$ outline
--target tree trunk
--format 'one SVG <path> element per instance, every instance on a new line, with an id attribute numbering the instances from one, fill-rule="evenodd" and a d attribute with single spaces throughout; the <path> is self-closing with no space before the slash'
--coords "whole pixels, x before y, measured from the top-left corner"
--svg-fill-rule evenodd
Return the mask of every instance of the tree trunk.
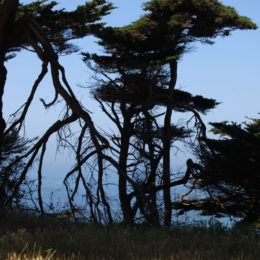
<path id="1" fill-rule="evenodd" d="M 169 135 L 169 131 L 171 127 L 172 105 L 168 105 L 167 108 L 165 117 L 164 122 L 164 129 L 163 150 L 163 174 L 162 178 L 164 186 L 165 185 L 169 185 L 170 183 L 170 162 L 171 136 Z M 164 208 L 164 225 L 169 226 L 171 223 L 172 212 L 171 193 L 170 188 L 164 188 L 163 190 Z M 174 61 L 170 63 L 170 68 L 171 78 L 169 88 L 169 96 L 173 98 L 174 89 L 177 79 L 177 61 Z"/>
<path id="2" fill-rule="evenodd" d="M 5 121 L 3 117 L 3 100 L 2 100 L 4 92 L 4 88 L 6 80 L 7 71 L 3 63 L 1 61 L 0 66 L 0 135 L 1 143 L 0 147 L 2 147 L 2 141 L 3 135 L 6 125 Z"/>
<path id="3" fill-rule="evenodd" d="M 19 2 L 19 0 L 5 0 L 0 10 L 0 160 L 1 158 L 1 153 L 3 138 L 3 136 L 6 125 L 5 121 L 3 117 L 3 100 L 4 90 L 6 79 L 7 71 L 4 65 L 6 55 L 8 48 L 8 34 L 11 30 L 14 22 L 15 20 L 16 12 Z"/>
<path id="4" fill-rule="evenodd" d="M 151 207 L 150 212 L 151 216 L 150 221 L 152 225 L 159 225 L 159 218 L 157 206 L 157 192 L 154 190 L 152 190 L 149 195 L 150 201 L 150 205 Z M 159 165 L 155 165 L 151 164 L 151 174 L 150 172 L 151 178 L 151 183 L 148 183 L 152 186 L 154 186 L 156 182 L 156 174 L 157 166 Z"/>
<path id="5" fill-rule="evenodd" d="M 129 130 L 131 126 L 130 125 L 131 116 L 127 115 L 127 111 L 125 116 L 124 114 L 124 123 L 123 128 L 121 134 L 121 144 L 119 160 L 119 164 L 120 170 L 127 174 L 127 161 L 128 155 L 129 145 L 131 134 Z M 129 198 L 127 194 L 127 180 L 124 175 L 119 173 L 119 197 L 124 220 L 125 223 L 129 224 L 133 223 L 134 219 L 133 221 L 134 216 L 133 212 Z"/>

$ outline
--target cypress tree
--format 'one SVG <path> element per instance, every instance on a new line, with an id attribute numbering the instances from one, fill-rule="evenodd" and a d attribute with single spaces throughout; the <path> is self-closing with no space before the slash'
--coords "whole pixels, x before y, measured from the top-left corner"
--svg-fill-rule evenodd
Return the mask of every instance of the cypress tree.
<path id="1" fill-rule="evenodd" d="M 132 221 L 135 212 L 130 203 L 132 196 L 127 194 L 127 172 L 126 168 L 131 136 L 135 135 L 134 126 L 131 121 L 137 114 L 144 113 L 146 120 L 151 119 L 151 110 L 159 106 L 165 106 L 164 122 L 161 128 L 163 134 L 161 139 L 163 164 L 162 181 L 165 186 L 163 190 L 164 208 L 164 225 L 171 225 L 172 206 L 170 188 L 171 181 L 170 170 L 170 147 L 176 134 L 173 130 L 172 119 L 172 111 L 187 112 L 204 112 L 216 106 L 216 101 L 199 96 L 193 96 L 189 93 L 176 89 L 177 75 L 177 66 L 180 59 L 189 49 L 194 42 L 198 41 L 207 44 L 212 44 L 215 37 L 220 36 L 228 36 L 233 29 L 256 29 L 256 25 L 248 18 L 239 15 L 234 8 L 222 4 L 218 1 L 198 0 L 154 0 L 144 3 L 144 9 L 147 13 L 139 19 L 127 26 L 111 28 L 107 27 L 99 31 L 96 35 L 100 39 L 99 44 L 105 48 L 106 55 L 96 55 L 84 54 L 86 61 L 94 61 L 96 65 L 96 72 L 101 71 L 103 76 L 110 79 L 104 82 L 104 78 L 94 91 L 94 95 L 102 101 L 108 102 L 113 105 L 118 102 L 124 121 L 121 133 L 121 146 L 124 150 L 119 157 L 119 165 L 124 174 L 119 174 L 119 191 L 122 210 L 126 221 Z M 182 133 L 183 137 L 187 130 Z M 111 76 L 107 77 L 110 72 Z"/>

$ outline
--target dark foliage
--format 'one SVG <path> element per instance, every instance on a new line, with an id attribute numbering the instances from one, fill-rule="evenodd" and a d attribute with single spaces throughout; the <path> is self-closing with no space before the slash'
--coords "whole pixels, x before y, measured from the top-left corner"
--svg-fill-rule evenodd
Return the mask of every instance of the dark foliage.
<path id="1" fill-rule="evenodd" d="M 30 181 L 26 179 L 20 187 L 18 191 L 15 196 L 10 201 L 10 196 L 11 196 L 16 185 L 20 177 L 21 172 L 22 172 L 25 165 L 25 160 L 17 160 L 17 158 L 25 153 L 29 148 L 32 141 L 24 138 L 20 137 L 16 130 L 12 130 L 9 134 L 4 137 L 0 162 L 0 206 L 9 208 L 15 206 L 19 206 L 21 201 L 28 192 L 28 191 L 24 184 L 26 181 Z"/>
<path id="2" fill-rule="evenodd" d="M 260 217 L 260 133 L 260 119 L 252 119 L 251 123 L 245 123 L 241 125 L 234 123 L 223 122 L 210 124 L 215 128 L 211 129 L 213 133 L 221 135 L 221 139 L 207 139 L 202 141 L 196 152 L 200 163 L 203 168 L 194 176 L 197 183 L 197 188 L 206 192 L 209 196 L 202 199 L 186 200 L 176 203 L 175 207 L 179 209 L 188 210 L 196 209 L 204 211 L 204 214 L 230 215 L 243 218 L 243 221 L 251 223 L 257 221 Z"/>
<path id="3" fill-rule="evenodd" d="M 72 11 L 65 11 L 65 9 L 57 9 L 58 2 L 45 0 L 41 0 L 39 1 L 35 1 L 29 4 L 19 4 L 16 16 L 17 17 L 15 26 L 9 34 L 10 35 L 9 44 L 9 50 L 12 54 L 7 57 L 9 58 L 13 57 L 14 53 L 22 48 L 25 48 L 30 46 L 24 26 L 26 25 L 26 20 L 33 17 L 41 26 L 46 38 L 50 41 L 56 53 L 63 54 L 69 54 L 78 51 L 78 47 L 70 42 L 69 41 L 82 38 L 102 28 L 105 23 L 99 22 L 102 16 L 109 14 L 113 8 L 112 4 L 108 3 L 104 0 L 95 0 L 87 2 L 83 5 L 78 6 L 76 10 Z"/>
<path id="4" fill-rule="evenodd" d="M 58 134 L 60 146 L 72 148 L 75 155 L 75 166 L 63 177 L 72 214 L 76 220 L 74 199 L 82 184 L 85 188 L 90 218 L 95 222 L 114 222 L 105 187 L 106 169 L 113 166 L 118 174 L 118 191 L 124 222 L 131 223 L 136 222 L 138 214 L 146 223 L 153 224 L 160 224 L 159 213 L 158 192 L 163 193 L 164 225 L 171 225 L 172 205 L 171 188 L 186 183 L 195 172 L 203 172 L 199 166 L 193 163 L 191 159 L 187 160 L 187 170 L 182 178 L 174 179 L 170 171 L 171 155 L 171 146 L 175 140 L 182 140 L 190 136 L 193 129 L 199 141 L 205 138 L 205 127 L 198 113 L 205 113 L 217 105 L 217 101 L 176 89 L 178 62 L 196 40 L 210 45 L 216 36 L 228 36 L 231 31 L 237 29 L 256 29 L 256 25 L 248 18 L 239 16 L 233 8 L 225 6 L 218 1 L 212 0 L 151 0 L 144 4 L 146 14 L 135 22 L 120 28 L 105 27 L 99 20 L 112 10 L 113 6 L 104 0 L 88 1 L 74 11 L 58 10 L 55 1 L 40 0 L 27 5 L 19 4 L 18 0 L 0 1 L 0 148 L 4 156 L 8 157 L 8 149 L 4 150 L 5 137 L 11 139 L 16 128 L 17 152 L 21 149 L 19 156 L 11 153 L 9 167 L 3 163 L 3 188 L 11 186 L 10 190 L 3 190 L 3 196 L 9 197 L 8 203 L 22 196 L 20 188 L 26 179 L 28 170 L 38 158 L 38 201 L 41 214 L 45 214 L 44 204 L 41 196 L 42 172 L 47 144 L 53 134 Z M 105 48 L 105 55 L 100 55 L 85 53 L 84 58 L 95 71 L 97 78 L 93 94 L 104 112 L 118 128 L 118 135 L 108 133 L 106 129 L 102 134 L 95 126 L 87 109 L 77 98 L 66 77 L 65 70 L 59 62 L 59 55 L 72 53 L 79 49 L 69 41 L 82 38 L 92 33 L 100 39 L 99 44 Z M 13 114 L 12 124 L 6 127 L 3 115 L 3 98 L 7 72 L 5 65 L 6 60 L 15 56 L 15 52 L 22 49 L 35 52 L 42 63 L 42 69 L 32 88 L 25 104 Z M 24 123 L 39 85 L 47 74 L 50 69 L 55 97 L 49 102 L 41 99 L 43 106 L 48 110 L 58 102 L 63 102 L 65 108 L 55 122 L 47 128 L 43 134 L 25 155 L 20 154 L 27 150 L 18 134 Z M 174 111 L 191 114 L 192 129 L 184 125 L 176 125 L 172 123 L 172 115 Z M 79 131 L 73 132 L 74 127 L 78 127 Z M 28 159 L 23 166 L 23 158 Z"/>
<path id="5" fill-rule="evenodd" d="M 170 189 L 173 185 L 170 167 L 171 158 L 170 154 L 171 146 L 175 140 L 182 140 L 193 132 L 184 125 L 179 126 L 172 124 L 172 115 L 174 111 L 191 113 L 196 122 L 193 128 L 199 137 L 205 134 L 204 125 L 200 119 L 199 112 L 205 113 L 219 104 L 213 99 L 208 99 L 201 96 L 194 96 L 190 93 L 176 89 L 177 75 L 177 66 L 181 58 L 195 41 L 211 44 L 216 36 L 228 36 L 230 31 L 237 29 L 255 29 L 256 25 L 247 18 L 239 16 L 234 9 L 223 5 L 217 1 L 167 1 L 153 0 L 144 4 L 145 15 L 129 25 L 119 28 L 106 27 L 96 32 L 100 44 L 106 50 L 104 55 L 84 53 L 84 59 L 95 72 L 97 81 L 92 92 L 106 114 L 116 125 L 119 131 L 119 136 L 112 135 L 116 143 L 119 178 L 119 186 L 120 200 L 124 218 L 132 222 L 138 208 L 145 217 L 146 221 L 151 221 L 152 215 L 156 215 L 157 202 L 154 187 L 159 181 L 163 182 L 165 224 L 170 225 L 172 208 Z M 164 113 L 159 121 L 158 116 L 158 106 Z M 132 191 L 128 193 L 127 186 L 130 182 Z M 129 168 L 127 164 L 134 165 L 134 169 Z M 143 187 L 149 187 L 145 192 Z M 158 171 L 162 165 L 162 172 Z"/>

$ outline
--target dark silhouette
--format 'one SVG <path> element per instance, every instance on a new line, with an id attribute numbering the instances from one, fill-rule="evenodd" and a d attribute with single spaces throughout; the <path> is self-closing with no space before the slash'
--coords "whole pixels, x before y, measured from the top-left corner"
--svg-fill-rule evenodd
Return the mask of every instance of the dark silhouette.
<path id="1" fill-rule="evenodd" d="M 150 202 L 150 207 L 154 213 L 149 213 L 148 216 L 157 215 L 156 202 L 156 193 L 152 186 L 161 179 L 163 184 L 164 218 L 164 225 L 170 225 L 172 213 L 171 188 L 172 179 L 170 169 L 171 156 L 170 149 L 174 141 L 182 139 L 190 135 L 190 130 L 183 126 L 172 125 L 172 111 L 190 112 L 195 119 L 198 137 L 205 136 L 205 127 L 199 116 L 199 112 L 205 113 L 217 104 L 215 100 L 203 98 L 202 96 L 193 96 L 189 93 L 176 89 L 177 73 L 177 66 L 180 59 L 194 41 L 200 41 L 206 44 L 213 44 L 213 38 L 219 35 L 227 37 L 232 29 L 252 29 L 256 26 L 249 20 L 238 15 L 233 8 L 226 7 L 217 1 L 149 1 L 143 7 L 148 13 L 132 24 L 119 28 L 105 28 L 97 32 L 96 36 L 100 39 L 99 44 L 105 48 L 106 55 L 91 55 L 85 52 L 85 59 L 99 77 L 93 93 L 105 113 L 115 124 L 119 131 L 119 136 L 114 136 L 113 143 L 117 152 L 116 158 L 117 164 L 113 161 L 113 165 L 117 167 L 119 178 L 119 196 L 125 222 L 133 222 L 137 209 L 144 213 L 144 200 Z M 162 172 L 158 172 L 160 164 L 162 164 Z M 157 113 L 158 107 L 165 108 Z M 128 184 L 133 189 L 129 193 Z M 139 176 L 145 170 L 144 176 Z M 142 195 L 136 189 L 142 190 Z M 142 166 L 143 170 L 136 170 Z M 163 125 L 159 122 L 163 120 Z M 140 180 L 142 184 L 140 189 Z M 134 176 L 131 180 L 130 176 Z"/>
<path id="2" fill-rule="evenodd" d="M 0 165 L 0 208 L 9 208 L 18 207 L 22 206 L 20 201 L 28 195 L 28 191 L 26 185 L 26 181 L 30 182 L 30 180 L 26 179 L 19 188 L 12 200 L 10 202 L 10 198 L 19 180 L 21 172 L 22 172 L 25 165 L 25 159 L 16 161 L 17 157 L 22 155 L 29 149 L 32 144 L 33 140 L 29 140 L 18 136 L 18 132 L 14 129 L 5 136 L 4 136 L 2 145 Z"/>
<path id="3" fill-rule="evenodd" d="M 202 210 L 204 215 L 233 216 L 242 218 L 244 223 L 255 223 L 260 217 L 260 186 L 259 182 L 260 176 L 260 152 L 259 148 L 260 142 L 260 119 L 252 119 L 251 122 L 240 125 L 236 123 L 229 123 L 225 122 L 219 123 L 212 123 L 213 128 L 212 132 L 221 136 L 221 139 L 206 139 L 200 141 L 200 145 L 196 148 L 195 153 L 198 157 L 200 166 L 197 170 L 193 177 L 193 184 L 192 189 L 198 189 L 203 191 L 209 196 L 199 199 L 183 199 L 173 204 L 176 208 L 184 211 L 193 210 Z"/>
<path id="4" fill-rule="evenodd" d="M 3 139 L 15 130 L 19 134 L 40 83 L 50 70 L 53 85 L 54 97 L 51 101 L 41 100 L 43 107 L 50 110 L 57 102 L 63 102 L 64 109 L 57 121 L 52 124 L 30 149 L 16 158 L 13 163 L 26 162 L 9 197 L 10 202 L 18 195 L 20 186 L 24 181 L 33 162 L 37 161 L 39 210 L 43 215 L 45 211 L 41 195 L 42 175 L 42 168 L 48 140 L 53 134 L 57 134 L 60 147 L 70 147 L 75 153 L 75 166 L 63 177 L 72 214 L 76 218 L 74 200 L 80 184 L 85 187 L 91 221 L 113 223 L 111 205 L 108 201 L 104 186 L 104 177 L 107 165 L 112 165 L 118 173 L 119 199 L 125 223 L 133 223 L 138 211 L 146 222 L 153 224 L 159 223 L 159 205 L 157 194 L 162 190 L 165 225 L 170 225 L 172 212 L 171 187 L 186 183 L 198 166 L 188 159 L 186 174 L 175 181 L 171 176 L 170 167 L 170 148 L 174 141 L 186 139 L 195 129 L 197 138 L 205 138 L 205 126 L 200 117 L 200 112 L 205 113 L 217 104 L 215 100 L 193 95 L 187 92 L 176 89 L 178 61 L 196 40 L 210 45 L 216 36 L 228 36 L 230 31 L 237 29 L 256 29 L 256 25 L 247 18 L 238 15 L 233 8 L 225 6 L 218 1 L 200 0 L 185 0 L 177 1 L 153 0 L 145 3 L 144 8 L 147 12 L 143 17 L 127 26 L 120 28 L 105 27 L 99 20 L 111 12 L 113 6 L 104 0 L 95 0 L 87 2 L 73 11 L 55 9 L 57 2 L 38 1 L 24 6 L 17 0 L 0 1 L 0 149 L 3 149 Z M 69 54 L 79 50 L 76 46 L 69 43 L 70 40 L 80 39 L 91 34 L 97 36 L 107 52 L 105 56 L 85 54 L 85 59 L 96 63 L 96 72 L 103 74 L 93 92 L 102 109 L 115 124 L 120 132 L 120 136 L 108 136 L 105 129 L 102 134 L 97 130 L 87 109 L 77 98 L 66 77 L 65 70 L 59 62 L 59 54 Z M 11 123 L 7 125 L 2 113 L 3 107 L 2 99 L 4 91 L 7 73 L 4 62 L 13 57 L 21 50 L 33 51 L 42 63 L 42 68 L 25 103 L 13 115 Z M 195 123 L 191 130 L 183 125 L 172 124 L 172 111 L 190 112 Z M 71 128 L 76 125 L 80 131 L 74 133 Z"/>

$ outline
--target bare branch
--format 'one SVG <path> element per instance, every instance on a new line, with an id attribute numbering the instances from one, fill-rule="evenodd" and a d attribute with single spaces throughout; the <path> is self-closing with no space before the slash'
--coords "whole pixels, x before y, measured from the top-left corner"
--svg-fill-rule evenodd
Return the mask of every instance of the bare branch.
<path id="1" fill-rule="evenodd" d="M 6 135 L 13 129 L 19 124 L 18 131 L 20 131 L 22 124 L 24 121 L 29 108 L 31 104 L 37 89 L 40 83 L 43 79 L 46 74 L 47 74 L 48 70 L 47 68 L 48 64 L 47 62 L 43 62 L 41 71 L 32 88 L 31 92 L 25 104 L 24 103 L 24 108 L 20 117 L 5 131 L 5 135 Z"/>

